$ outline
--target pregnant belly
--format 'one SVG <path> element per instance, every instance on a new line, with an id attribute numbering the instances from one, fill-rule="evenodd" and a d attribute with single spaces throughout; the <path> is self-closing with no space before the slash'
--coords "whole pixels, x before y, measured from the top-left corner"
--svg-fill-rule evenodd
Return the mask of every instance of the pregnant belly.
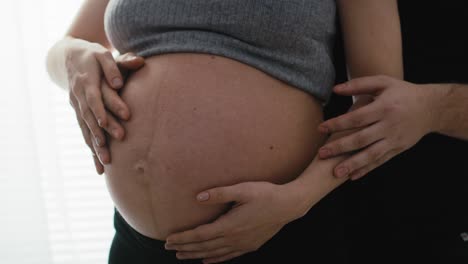
<path id="1" fill-rule="evenodd" d="M 312 160 L 323 139 L 317 132 L 317 127 L 323 118 L 320 103 L 310 95 L 286 84 L 250 66 L 228 58 L 206 54 L 179 53 L 154 56 L 146 60 L 146 66 L 129 77 L 121 95 L 133 114 L 131 120 L 122 123 L 127 133 L 124 141 L 108 140 L 113 163 L 105 166 L 107 186 L 116 207 L 131 226 L 144 235 L 163 241 L 170 233 L 185 230 L 212 221 L 226 210 L 228 205 L 198 205 L 195 198 L 197 193 L 208 188 L 229 185 L 245 181 L 268 181 L 281 184 L 296 178 Z"/>

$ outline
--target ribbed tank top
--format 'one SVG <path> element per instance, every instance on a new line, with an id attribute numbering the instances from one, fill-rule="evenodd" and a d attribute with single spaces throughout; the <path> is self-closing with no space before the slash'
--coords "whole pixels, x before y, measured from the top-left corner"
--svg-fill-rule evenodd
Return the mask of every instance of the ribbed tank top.
<path id="1" fill-rule="evenodd" d="M 233 59 L 254 67 L 292 86 L 304 90 L 323 102 L 327 101 L 330 95 L 335 75 L 332 59 L 333 41 L 335 33 L 335 18 L 336 8 L 334 0 L 110 0 L 106 9 L 104 21 L 106 34 L 113 46 L 121 53 L 132 52 L 144 57 L 166 53 L 187 52 L 215 54 Z"/>

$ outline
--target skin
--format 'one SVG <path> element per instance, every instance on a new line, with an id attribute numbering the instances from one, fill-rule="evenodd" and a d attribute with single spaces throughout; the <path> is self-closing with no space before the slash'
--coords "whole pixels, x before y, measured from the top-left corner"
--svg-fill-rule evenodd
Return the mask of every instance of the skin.
<path id="1" fill-rule="evenodd" d="M 89 102 L 85 98 L 90 98 L 88 90 L 77 92 L 72 92 L 80 88 L 71 88 L 69 95 L 69 101 L 75 112 L 78 123 L 85 141 L 92 153 L 97 174 L 104 174 L 104 164 L 110 163 L 111 159 L 110 154 L 106 145 L 108 136 L 112 136 L 116 139 L 123 140 L 125 135 L 125 131 L 120 123 L 119 116 L 121 120 L 128 120 L 130 117 L 130 112 L 127 105 L 121 98 L 117 90 L 112 88 L 107 82 L 102 82 L 101 87 L 102 106 L 96 101 L 90 101 L 88 106 L 85 104 Z M 133 71 L 137 70 L 143 66 L 144 62 L 143 58 L 135 56 L 130 53 L 116 57 L 116 63 L 124 79 L 129 71 Z M 101 125 L 96 117 L 86 113 L 86 107 L 94 109 L 98 109 L 101 107 L 105 107 L 104 121 L 101 120 Z M 74 82 L 71 87 L 86 87 L 78 82 Z M 100 138 L 104 138 L 103 142 Z M 100 113 L 100 110 L 95 111 Z M 98 108 L 96 105 L 100 105 Z"/>
<path id="2" fill-rule="evenodd" d="M 247 181 L 266 181 L 280 184 L 291 181 L 310 163 L 325 137 L 315 129 L 322 121 L 320 103 L 307 94 L 287 85 L 247 65 L 227 58 L 202 54 L 166 54 L 147 58 L 144 68 L 131 75 L 121 93 L 122 98 L 132 110 L 132 119 L 121 123 L 127 132 L 125 141 L 108 140 L 113 162 L 105 167 L 107 185 L 116 206 L 129 224 L 143 234 L 163 241 L 170 233 L 189 229 L 212 221 L 227 210 L 227 204 L 204 206 L 196 202 L 193 197 L 202 190 L 221 185 L 229 185 Z"/>
<path id="3" fill-rule="evenodd" d="M 126 120 L 130 119 L 130 112 L 127 105 L 123 102 L 118 94 L 118 90 L 123 87 L 124 80 L 129 71 L 136 71 L 144 65 L 144 59 L 131 53 L 123 54 L 114 59 L 111 52 L 113 49 L 106 37 L 104 32 L 103 15 L 108 1 L 87 1 L 83 5 L 63 39 L 57 42 L 49 51 L 47 57 L 47 69 L 50 77 L 56 84 L 69 92 L 70 103 L 76 112 L 76 116 L 86 143 L 92 152 L 97 173 L 101 175 L 104 171 L 103 164 L 110 163 L 111 159 L 106 143 L 107 135 L 119 140 L 123 140 L 125 132 L 117 119 Z M 101 81 L 105 79 L 108 85 L 102 86 Z"/>
<path id="4" fill-rule="evenodd" d="M 419 85 L 383 76 L 372 76 L 353 80 L 335 87 L 335 92 L 344 95 L 360 95 L 365 94 L 372 97 L 372 102 L 357 111 L 328 120 L 320 125 L 320 130 L 325 133 L 333 133 L 352 129 L 361 128 L 359 131 L 328 143 L 319 152 L 320 158 L 324 159 L 350 152 L 357 152 L 336 166 L 335 171 L 340 172 L 342 167 L 348 172 L 352 180 L 358 179 L 388 160 L 413 146 L 424 136 L 429 133 L 439 133 L 461 139 L 468 140 L 468 107 L 466 103 L 468 99 L 468 90 L 466 85 L 456 84 L 427 84 Z M 339 173 L 334 176 L 341 177 L 347 176 Z"/>
<path id="5" fill-rule="evenodd" d="M 118 94 L 132 112 L 131 118 L 120 122 L 125 134 L 124 141 L 110 137 L 105 142 L 109 151 L 106 156 L 112 156 L 112 162 L 103 158 L 106 182 L 112 198 L 119 211 L 128 223 L 139 232 L 149 237 L 164 240 L 168 234 L 193 228 L 201 224 L 212 222 L 229 208 L 228 204 L 205 205 L 197 203 L 193 198 L 200 191 L 217 186 L 251 181 L 283 184 L 296 178 L 310 163 L 326 137 L 315 128 L 323 121 L 321 103 L 309 94 L 276 79 L 253 67 L 225 57 L 203 54 L 178 53 L 160 55 L 146 58 L 144 67 L 130 75 Z M 107 51 L 102 50 L 106 43 L 97 44 L 89 39 L 77 39 L 77 37 L 94 36 L 97 42 L 101 39 L 85 31 L 93 29 L 79 26 L 81 20 L 85 26 L 89 16 L 104 14 L 98 8 L 106 8 L 95 1 L 88 1 L 82 9 L 70 41 L 63 41 L 51 51 L 60 68 L 63 58 L 71 57 L 68 68 L 78 68 L 77 73 L 90 68 L 86 63 L 93 63 L 97 72 L 87 72 L 93 84 L 86 82 L 89 78 L 80 78 L 84 83 L 76 87 L 94 92 L 94 96 L 83 96 L 95 104 L 100 97 L 95 84 L 99 79 L 99 67 L 104 67 L 95 56 L 110 58 Z M 103 114 L 89 110 L 86 116 L 89 129 L 93 132 Z M 111 78 L 100 79 L 101 94 L 109 90 Z M 54 72 L 59 80 L 64 73 Z"/>
<path id="6" fill-rule="evenodd" d="M 330 142 L 337 142 L 343 138 L 352 138 L 352 136 L 359 135 L 377 123 L 383 124 L 388 127 L 393 127 L 400 131 L 408 129 L 409 123 L 404 121 L 402 125 L 397 125 L 394 121 L 395 116 L 405 107 L 409 107 L 411 100 L 419 98 L 421 108 L 411 110 L 415 117 L 419 117 L 417 124 L 411 124 L 415 133 L 411 133 L 406 137 L 393 137 L 389 135 L 384 136 L 385 140 L 395 143 L 401 149 L 413 144 L 427 131 L 436 132 L 460 138 L 467 139 L 467 132 L 465 114 L 467 110 L 465 104 L 467 96 L 465 86 L 453 84 L 434 84 L 422 86 L 399 81 L 388 77 L 376 76 L 375 87 L 370 88 L 363 85 L 340 86 L 335 88 L 335 92 L 350 95 L 359 95 L 366 94 L 362 102 L 372 102 L 361 111 L 354 111 L 340 119 L 336 119 L 331 123 L 324 123 L 321 127 L 321 131 L 331 133 L 346 130 L 351 130 L 351 136 L 345 137 L 350 133 L 336 133 L 330 138 Z M 266 226 L 272 230 L 279 230 L 284 223 L 301 216 L 318 200 L 327 188 L 332 188 L 342 182 L 309 176 L 313 173 L 328 172 L 331 167 L 344 160 L 346 156 L 330 159 L 328 164 L 316 159 L 310 164 L 316 164 L 315 169 L 307 169 L 300 178 L 288 184 L 278 185 L 261 182 L 256 183 L 248 182 L 237 184 L 232 186 L 216 188 L 208 191 L 208 195 L 201 195 L 201 203 L 209 204 L 224 203 L 234 201 L 238 205 L 220 218 L 224 221 L 222 226 L 218 220 L 218 231 L 210 225 L 200 226 L 191 238 L 186 234 L 188 239 L 184 241 L 188 247 L 183 248 L 189 252 L 197 251 L 198 257 L 203 257 L 203 251 L 219 244 L 220 240 L 226 241 L 228 237 L 235 237 L 238 241 L 242 240 L 244 245 L 237 249 L 226 249 L 215 252 L 221 256 L 208 259 L 204 262 L 215 262 L 232 258 L 245 253 L 244 248 L 258 249 L 263 244 L 261 237 L 254 235 L 257 239 L 246 239 L 245 234 L 238 227 L 244 218 L 244 230 L 255 231 L 248 228 L 249 222 L 253 222 L 251 215 L 255 215 L 260 208 L 265 209 L 266 202 L 279 205 L 279 208 L 288 208 L 289 205 L 299 201 L 302 209 L 294 212 L 282 209 L 274 210 L 266 209 L 271 218 L 281 215 L 278 222 L 260 226 Z M 388 75 L 398 76 L 398 67 L 384 69 L 383 72 L 380 64 L 353 64 L 352 54 L 370 54 L 371 63 L 379 60 L 371 60 L 377 54 L 368 49 L 369 53 L 358 52 L 360 45 L 354 45 L 358 50 L 353 52 L 347 52 L 350 72 L 352 78 L 360 76 L 384 73 Z M 373 162 L 382 161 L 375 155 L 365 154 L 367 161 L 361 160 L 362 167 Z M 396 100 L 409 96 L 410 98 L 405 101 L 407 105 L 399 108 L 393 106 L 402 104 L 396 104 Z M 434 107 L 445 111 L 434 111 L 435 115 L 428 117 L 427 112 L 421 109 L 434 109 Z M 301 190 L 309 191 L 316 189 L 315 195 L 301 195 L 296 191 Z M 363 121 L 356 129 L 353 113 L 357 116 L 361 116 Z M 225 234 L 224 238 L 209 242 L 209 237 L 221 234 Z M 396 58 L 389 53 L 378 51 L 382 55 L 388 55 L 387 59 L 391 61 Z M 386 154 L 379 154 L 386 157 L 396 155 L 388 148 Z M 367 111 L 372 107 L 378 111 L 378 117 Z M 191 241 L 202 240 L 208 239 L 200 249 L 201 243 L 190 243 Z M 352 157 L 364 152 L 369 151 L 368 147 Z M 387 41 L 387 48 L 392 48 L 391 43 Z M 349 145 L 359 140 L 349 140 Z M 339 166 L 335 166 L 335 174 L 339 170 Z M 379 119 L 371 124 L 370 119 Z M 410 87 L 410 92 L 402 89 Z M 292 199 L 282 199 L 288 195 Z M 224 232 L 227 229 L 236 231 L 230 232 Z M 427 120 L 439 120 L 439 122 L 432 122 Z M 348 173 L 352 178 L 357 175 Z M 366 170 L 360 170 L 359 176 Z M 426 108 L 429 104 L 433 108 Z M 351 32 L 344 27 L 346 32 Z M 338 155 L 339 150 L 333 155 Z M 364 17 L 358 16 L 358 20 Z M 421 88 L 425 89 L 423 93 Z M 387 98 L 384 102 L 383 98 Z"/>
<path id="7" fill-rule="evenodd" d="M 341 178 L 333 177 L 333 169 L 348 156 L 343 155 L 324 160 L 316 157 L 303 173 L 295 180 L 283 185 L 278 185 L 262 182 L 247 182 L 240 185 L 225 186 L 206 190 L 196 196 L 206 198 L 198 201 L 203 204 L 214 204 L 230 202 L 235 202 L 232 209 L 212 223 L 199 226 L 193 229 L 173 234 L 167 238 L 166 248 L 177 251 L 177 257 L 181 259 L 202 258 L 204 263 L 215 263 L 224 261 L 258 249 L 275 234 L 284 224 L 302 216 L 325 195 L 347 180 L 347 177 Z M 381 74 L 403 79 L 403 74 L 400 25 L 396 1 L 348 1 L 338 1 L 343 31 L 348 69 L 350 78 Z M 355 111 L 372 100 L 369 96 L 359 96 L 351 111 Z M 346 136 L 352 131 L 334 133 L 330 136 L 329 141 Z M 275 195 L 275 199 L 270 198 Z M 291 210 L 287 208 L 296 208 Z"/>

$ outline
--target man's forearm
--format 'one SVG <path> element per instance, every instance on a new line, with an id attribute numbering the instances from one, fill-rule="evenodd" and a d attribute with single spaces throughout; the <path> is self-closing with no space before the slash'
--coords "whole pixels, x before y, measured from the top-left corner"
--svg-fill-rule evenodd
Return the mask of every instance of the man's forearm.
<path id="1" fill-rule="evenodd" d="M 439 133 L 457 138 L 468 140 L 468 85 L 456 84 L 431 84 L 427 86 L 432 89 L 431 96 L 434 96 L 434 101 L 437 107 L 433 110 L 434 121 L 433 119 L 434 127 L 433 131 Z"/>

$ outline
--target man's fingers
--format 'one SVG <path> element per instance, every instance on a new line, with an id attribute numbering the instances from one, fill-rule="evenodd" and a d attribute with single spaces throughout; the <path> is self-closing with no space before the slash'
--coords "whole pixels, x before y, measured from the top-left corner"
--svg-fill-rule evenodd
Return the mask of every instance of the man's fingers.
<path id="1" fill-rule="evenodd" d="M 216 263 L 227 261 L 236 257 L 243 255 L 245 252 L 240 251 L 236 251 L 219 257 L 207 258 L 203 259 L 203 264 L 207 264 Z"/>
<path id="2" fill-rule="evenodd" d="M 197 251 L 191 252 L 177 252 L 176 257 L 179 259 L 197 259 L 217 257 L 232 253 L 234 251 L 229 247 L 223 247 L 225 248 L 221 248 L 209 251 L 201 251 L 195 252 Z"/>
<path id="3" fill-rule="evenodd" d="M 111 113 L 107 112 L 108 126 L 104 128 L 108 134 L 115 138 L 115 139 L 122 140 L 124 137 L 125 131 L 123 127 L 122 126 Z"/>
<path id="4" fill-rule="evenodd" d="M 236 184 L 231 186 L 221 187 L 214 188 L 200 193 L 196 197 L 199 202 L 210 204 L 216 204 L 234 202 L 242 202 L 245 198 L 244 191 L 240 185 Z"/>
<path id="5" fill-rule="evenodd" d="M 389 150 L 390 152 L 390 147 L 385 139 L 383 139 L 358 152 L 336 166 L 334 170 L 334 175 L 337 177 L 343 177 L 347 176 L 351 173 L 370 164 L 375 162 L 385 155 Z"/>
<path id="6" fill-rule="evenodd" d="M 102 82 L 101 91 L 102 89 L 102 96 L 105 107 L 116 116 L 123 120 L 128 120 L 130 117 L 130 112 L 128 107 L 117 92 L 117 91 L 111 88 L 104 82 Z"/>
<path id="7" fill-rule="evenodd" d="M 371 125 L 370 126 L 354 132 L 353 133 L 338 139 L 329 142 L 319 149 L 319 156 L 321 159 L 325 159 L 340 155 L 349 152 L 356 151 L 365 147 L 383 138 L 383 135 L 381 123 L 378 122 Z"/>
<path id="8" fill-rule="evenodd" d="M 96 58 L 100 64 L 105 78 L 110 86 L 115 89 L 120 89 L 123 85 L 123 79 L 119 69 L 110 51 L 106 50 L 96 54 Z"/>
<path id="9" fill-rule="evenodd" d="M 369 125 L 379 120 L 382 114 L 378 107 L 378 105 L 374 103 L 369 104 L 351 112 L 342 115 L 328 120 L 319 125 L 319 131 L 323 133 L 333 133 L 341 131 L 364 127 Z"/>
<path id="10" fill-rule="evenodd" d="M 378 167 L 386 162 L 390 159 L 394 157 L 397 153 L 390 151 L 382 157 L 375 162 L 364 167 L 355 171 L 349 175 L 351 180 L 356 180 L 361 178 L 374 169 Z"/>
<path id="11" fill-rule="evenodd" d="M 380 75 L 376 76 L 365 77 L 353 79 L 347 82 L 335 86 L 333 90 L 337 93 L 341 95 L 352 96 L 350 95 L 369 94 L 378 94 L 393 81 L 390 77 Z"/>

